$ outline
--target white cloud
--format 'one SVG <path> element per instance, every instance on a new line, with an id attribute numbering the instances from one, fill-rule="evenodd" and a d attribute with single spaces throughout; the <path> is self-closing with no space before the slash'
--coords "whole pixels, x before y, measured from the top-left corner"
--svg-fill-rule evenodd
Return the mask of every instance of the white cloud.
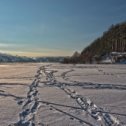
<path id="1" fill-rule="evenodd" d="M 15 44 L 4 43 L 0 43 L 0 47 L 13 47 L 18 45 Z"/>

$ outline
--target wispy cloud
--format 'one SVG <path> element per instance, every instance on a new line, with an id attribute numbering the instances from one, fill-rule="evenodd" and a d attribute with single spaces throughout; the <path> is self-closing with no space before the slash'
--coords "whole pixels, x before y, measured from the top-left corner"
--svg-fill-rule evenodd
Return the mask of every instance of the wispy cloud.
<path id="1" fill-rule="evenodd" d="M 16 45 L 14 44 L 10 44 L 4 43 L 0 43 L 0 47 L 2 48 L 3 47 L 12 47 Z"/>
<path id="2" fill-rule="evenodd" d="M 30 45 L 26 44 L 27 45 L 23 44 L 22 45 L 20 44 L 16 44 L 4 43 L 0 43 L 0 51 L 1 53 L 5 53 L 14 55 L 25 56 L 32 56 L 30 57 L 34 56 L 32 57 L 36 56 L 34 57 L 39 56 L 65 56 L 72 55 L 73 51 L 69 50 L 65 49 L 67 50 L 61 49 L 57 49 L 47 48 L 41 47 L 43 48 L 36 46 L 35 46 L 28 44 Z"/>
<path id="3" fill-rule="evenodd" d="M 26 46 L 24 45 L 14 43 L 10 42 L 12 43 L 7 42 L 3 43 L 5 42 L 0 42 L 0 49 L 5 48 L 9 49 L 10 48 L 16 48 Z"/>
<path id="4" fill-rule="evenodd" d="M 42 51 L 44 52 L 36 52 L 22 51 L 18 51 L 4 50 L 0 50 L 1 53 L 12 54 L 12 55 L 25 56 L 33 57 L 44 56 L 66 56 L 70 55 L 68 56 L 72 55 L 72 52 L 70 51 L 64 51 L 66 52 L 62 51 L 58 51 L 60 50 L 54 51 L 53 51 L 49 52 L 51 51 L 47 52 Z"/>

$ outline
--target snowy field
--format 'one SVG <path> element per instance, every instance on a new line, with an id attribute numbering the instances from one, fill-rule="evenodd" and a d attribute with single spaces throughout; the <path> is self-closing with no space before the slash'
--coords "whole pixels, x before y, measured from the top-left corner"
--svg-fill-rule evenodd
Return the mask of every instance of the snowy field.
<path id="1" fill-rule="evenodd" d="M 126 126 L 126 65 L 66 65 L 62 64 L 40 63 L 28 63 L 26 64 L 1 64 L 0 67 L 0 126 Z"/>

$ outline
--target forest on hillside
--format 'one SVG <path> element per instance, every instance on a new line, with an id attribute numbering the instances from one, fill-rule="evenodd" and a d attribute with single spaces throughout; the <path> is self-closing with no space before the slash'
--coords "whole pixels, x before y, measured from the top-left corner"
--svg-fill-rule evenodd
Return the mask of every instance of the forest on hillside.
<path id="1" fill-rule="evenodd" d="M 107 30 L 109 31 L 104 32 L 102 36 L 93 41 L 90 45 L 85 48 L 84 49 L 80 54 L 81 55 L 74 56 L 67 58 L 64 59 L 64 63 L 92 63 L 92 60 L 100 60 L 102 56 L 107 55 L 105 54 L 110 54 L 112 52 L 126 52 L 126 22 L 122 22 L 124 23 L 120 23 L 115 25 L 111 25 L 111 27 Z"/>

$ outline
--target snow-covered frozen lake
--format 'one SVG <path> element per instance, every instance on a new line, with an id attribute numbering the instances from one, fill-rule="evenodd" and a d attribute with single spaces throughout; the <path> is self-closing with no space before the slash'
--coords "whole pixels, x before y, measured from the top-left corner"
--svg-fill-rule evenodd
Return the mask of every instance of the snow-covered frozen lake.
<path id="1" fill-rule="evenodd" d="M 126 65 L 79 65 L 51 63 L 24 63 L 20 64 L 16 63 L 14 64 L 1 64 L 0 67 L 0 126 L 126 126 Z"/>

